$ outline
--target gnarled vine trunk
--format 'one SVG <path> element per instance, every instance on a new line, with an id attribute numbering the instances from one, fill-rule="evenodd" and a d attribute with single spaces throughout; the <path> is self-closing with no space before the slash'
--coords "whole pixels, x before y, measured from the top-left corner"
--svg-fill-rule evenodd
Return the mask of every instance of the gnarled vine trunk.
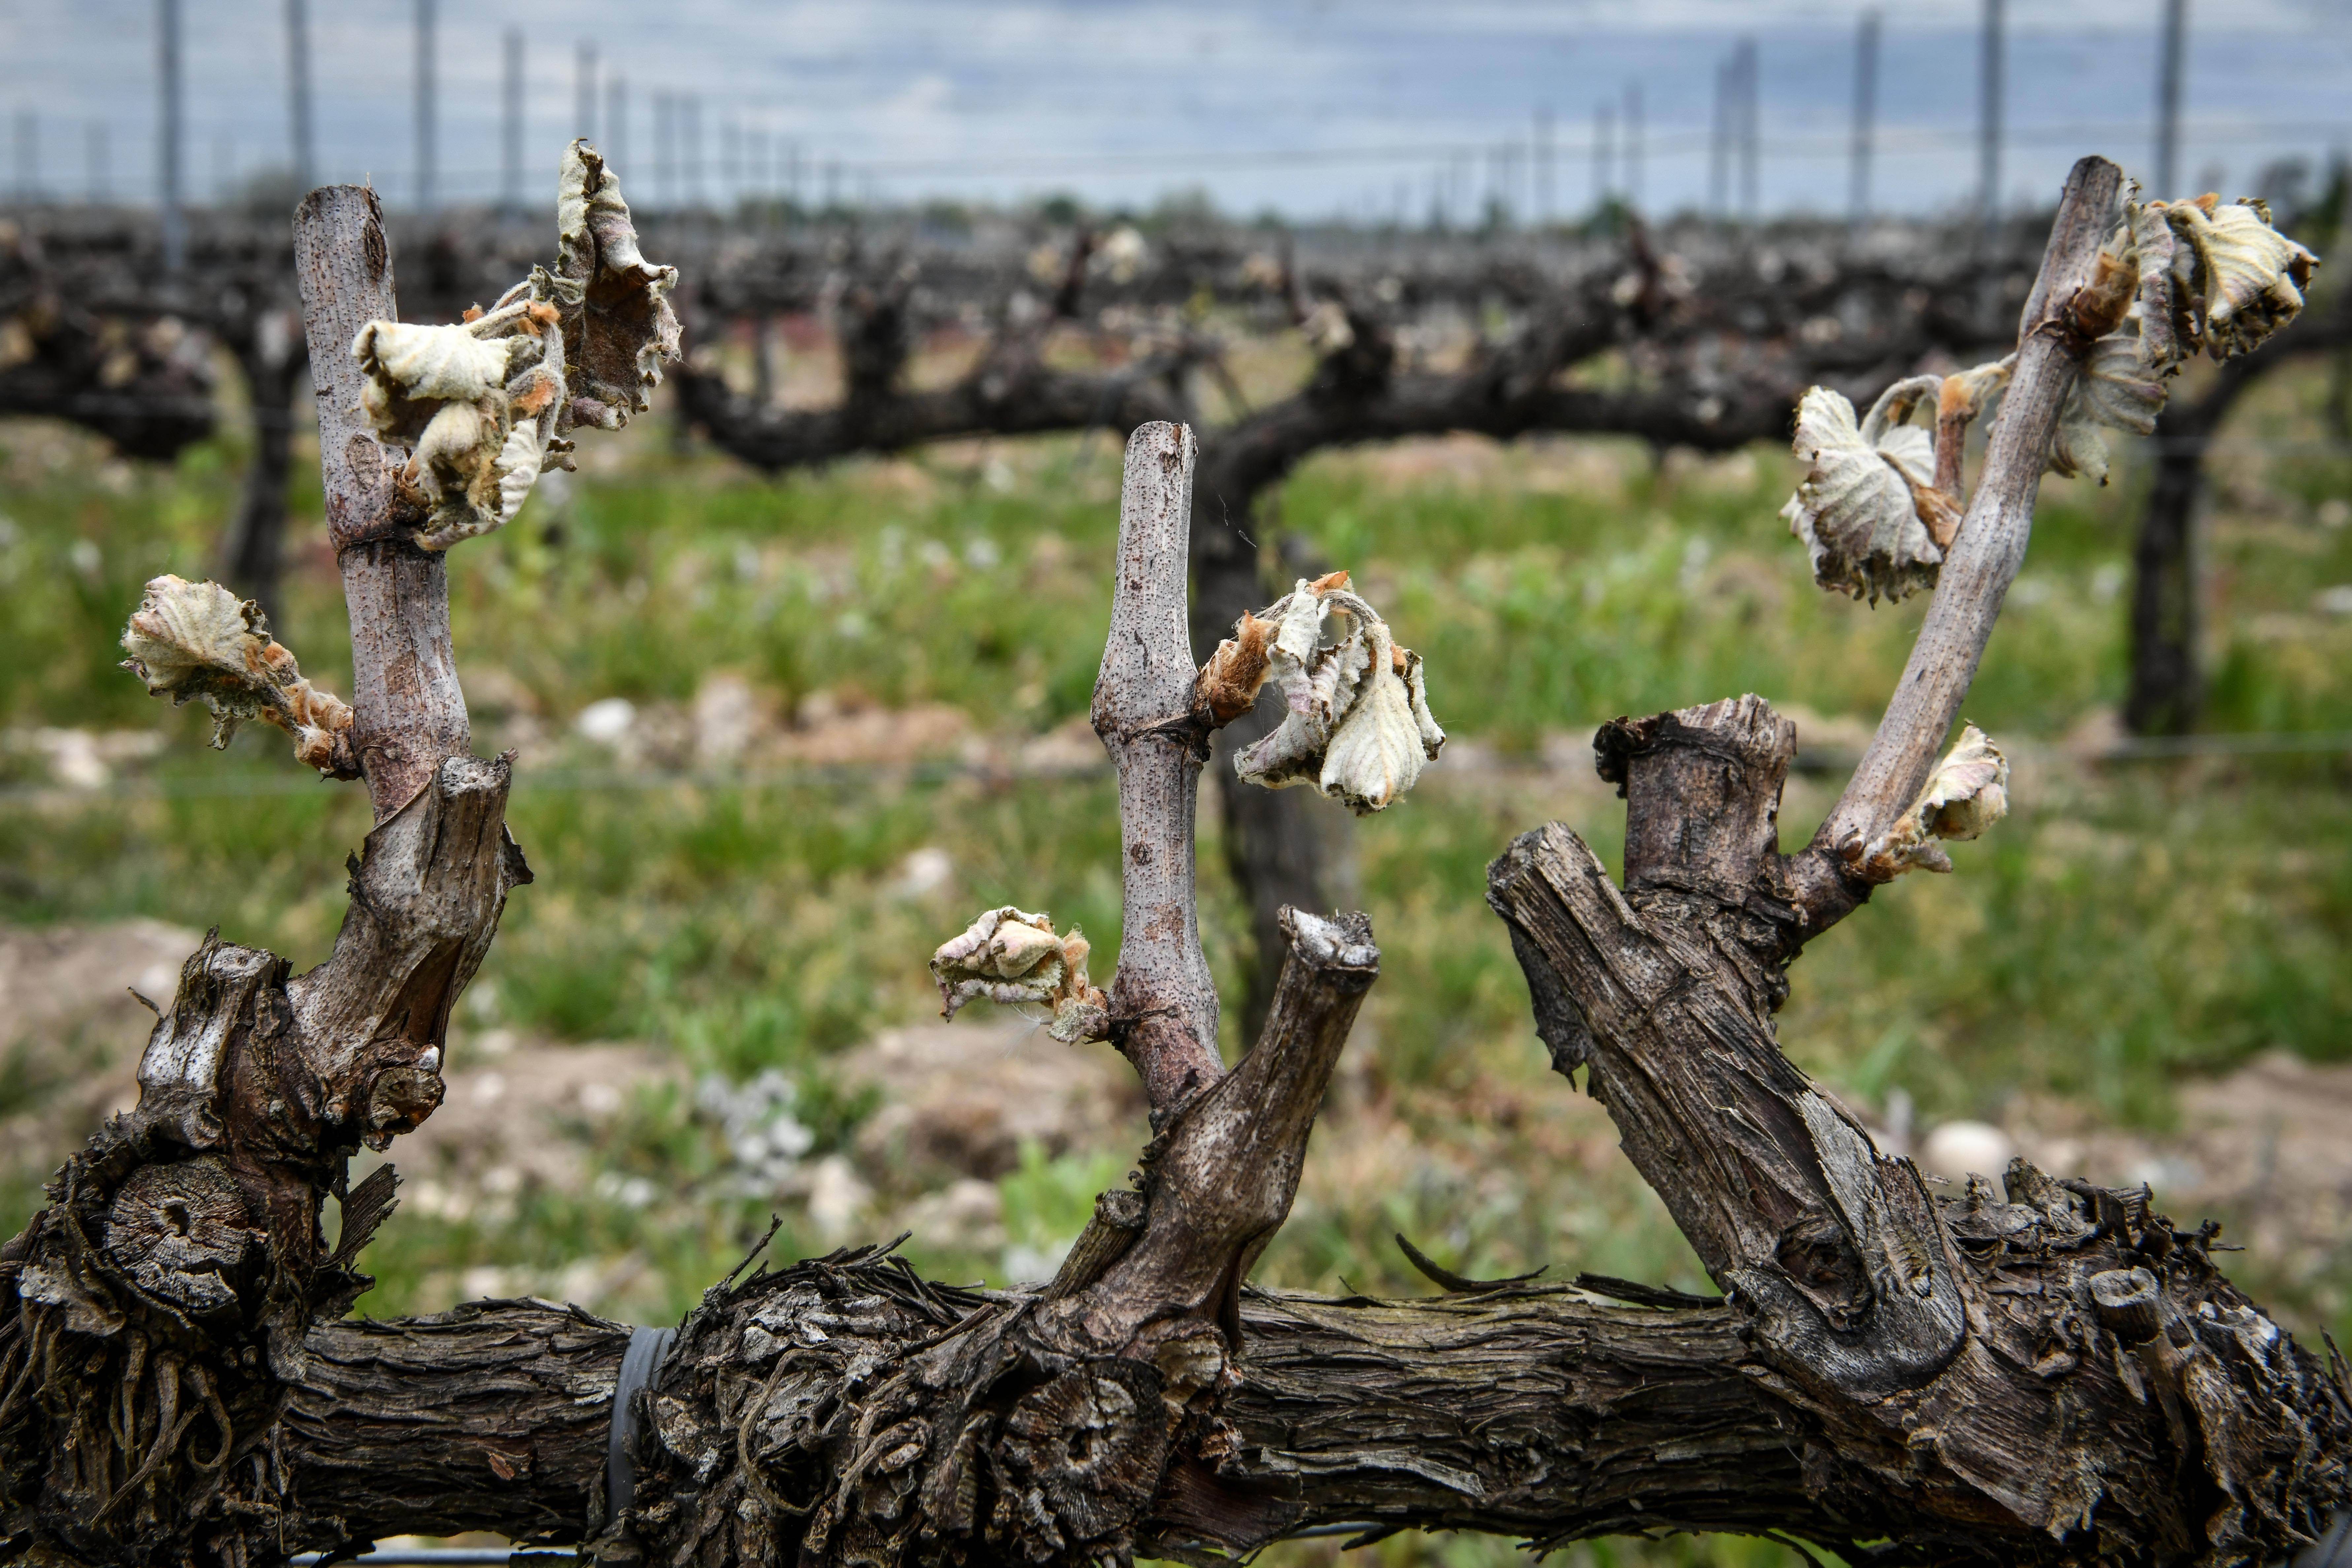
<path id="1" fill-rule="evenodd" d="M 1887 1563 L 2010 1564 L 2266 1563 L 2315 1536 L 2351 1490 L 2352 1400 L 2342 1363 L 2298 1346 L 2218 1272 L 2207 1244 L 2126 1194 L 2011 1166 L 2002 1184 L 1937 1197 L 1788 1062 L 1774 1030 L 1791 962 L 1893 873 L 1876 851 L 1919 795 L 2020 563 L 2058 413 L 2096 331 L 2076 307 L 2116 207 L 2118 171 L 2086 159 L 2071 178 L 1984 470 L 1886 719 L 1844 794 L 1810 844 L 1783 855 L 1777 817 L 1795 730 L 1753 696 L 1604 726 L 1598 761 L 1628 801 L 1622 880 L 1558 824 L 1522 835 L 1492 866 L 1489 900 L 1510 928 L 1556 1067 L 1581 1072 L 1725 1295 L 1708 1300 L 1609 1281 L 1475 1286 L 1410 1302 L 1259 1293 L 1245 1280 L 1290 1207 L 1318 1107 L 1380 960 L 1367 919 L 1283 910 L 1284 963 L 1254 1046 L 1228 1072 L 1196 925 L 1194 799 L 1220 712 L 1197 679 L 1186 624 L 1194 441 L 1181 426 L 1144 424 L 1129 442 L 1111 619 L 1092 716 L 1118 768 L 1125 922 L 1105 1031 L 1143 1079 L 1154 1127 L 1135 1189 L 1107 1193 L 1055 1281 L 1011 1292 L 942 1288 L 871 1248 L 744 1267 L 709 1291 L 669 1345 L 547 1302 L 490 1302 L 398 1323 L 347 1321 L 360 1250 L 391 1209 L 390 1175 L 345 1188 L 344 1156 L 411 1128 L 436 1105 L 448 1011 L 527 871 L 502 823 L 509 764 L 473 758 L 452 667 L 442 565 L 400 532 L 386 454 L 361 422 L 346 344 L 362 319 L 391 313 L 389 259 L 372 194 L 314 192 L 298 220 L 333 530 L 353 618 L 357 715 L 351 734 L 377 811 L 333 957 L 311 974 L 214 938 L 191 962 L 142 1064 L 142 1101 L 61 1171 L 51 1205 L 0 1256 L 0 1529 L 11 1552 L 89 1563 L 264 1563 L 385 1533 L 488 1529 L 661 1564 L 1081 1563 L 1152 1554 L 1199 1562 L 1325 1525 L 1494 1530 L 1547 1544 L 1637 1529 L 1773 1532 Z M 329 1195 L 344 1217 L 331 1252 L 318 1221 Z"/>

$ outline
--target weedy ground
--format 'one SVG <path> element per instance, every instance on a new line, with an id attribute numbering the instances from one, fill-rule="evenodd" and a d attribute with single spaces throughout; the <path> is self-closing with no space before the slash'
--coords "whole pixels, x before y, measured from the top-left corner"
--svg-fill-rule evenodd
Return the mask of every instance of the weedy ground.
<path id="1" fill-rule="evenodd" d="M 1113 795 L 1081 732 L 1108 606 L 1119 452 L 1108 437 L 957 447 L 771 480 L 675 440 L 658 417 L 591 453 L 567 496 L 543 489 L 516 525 L 452 554 L 455 638 L 482 744 L 520 751 L 510 821 L 540 879 L 516 895 L 453 1042 L 453 1101 L 495 1121 L 495 1077 L 570 1153 L 496 1164 L 465 1194 L 425 1179 L 369 1254 L 371 1313 L 434 1310 L 483 1289 L 561 1291 L 644 1322 L 674 1317 L 779 1213 L 787 1253 L 918 1215 L 915 1261 L 952 1279 L 1036 1277 L 1140 1141 L 1129 1100 L 980 1154 L 921 1160 L 877 1134 L 893 1094 L 851 1068 L 878 1033 L 933 1016 L 926 955 L 981 908 L 1010 901 L 1085 927 L 1107 978 L 1119 926 Z M 1431 700 L 1454 744 L 1408 802 L 1350 830 L 1383 962 L 1293 1217 L 1258 1271 L 1284 1287 L 1422 1294 L 1391 1231 L 1469 1274 L 1587 1269 L 1701 1289 L 1706 1282 L 1588 1100 L 1546 1070 L 1502 926 L 1483 906 L 1484 866 L 1517 831 L 1559 816 L 1615 858 L 1622 809 L 1590 773 L 1594 722 L 1754 690 L 1798 713 L 1809 756 L 1855 750 L 1900 668 L 1922 605 L 1868 608 L 1819 593 L 1777 512 L 1795 473 L 1771 448 L 1706 462 L 1608 443 L 1456 440 L 1327 456 L 1287 485 L 1263 543 L 1293 535 L 1356 580 L 1428 662 Z M 2105 491 L 2055 479 L 1967 716 L 2018 753 L 2014 814 L 1944 877 L 1906 878 L 1812 948 L 1796 967 L 1781 1034 L 1794 1058 L 1869 1115 L 1907 1093 L 1919 1122 L 2063 1116 L 2159 1138 L 2192 1113 L 2215 1075 L 2278 1050 L 2316 1064 L 2352 1059 L 2352 800 L 2341 755 L 2089 764 L 2122 689 L 2127 562 L 2144 471 L 2127 463 Z M 0 425 L 1 924 L 38 934 L 144 917 L 274 948 L 303 967 L 324 957 L 343 909 L 343 860 L 367 826 L 362 793 L 302 778 L 273 731 L 206 753 L 203 715 L 161 710 L 116 665 L 115 637 L 150 574 L 205 575 L 239 479 L 234 437 L 140 469 L 53 426 Z M 2322 380 L 2275 374 L 2222 443 L 2205 549 L 2214 731 L 2352 731 L 2352 457 L 2321 440 Z M 10 1133 L 0 1232 L 19 1228 L 47 1173 L 135 1058 L 144 1015 L 116 1011 L 0 1035 L 0 1112 Z M 307 451 L 280 633 L 322 685 L 349 690 L 341 608 Z M 2341 1242 L 2237 1255 L 2235 1267 L 2293 1325 L 2352 1335 L 2352 1254 Z M 1593 1564 L 1794 1562 L 1772 1543 L 1686 1540 L 1578 1547 Z M 1204 934 L 1233 1007 L 1244 924 L 1204 807 Z M 59 731 L 164 740 L 96 789 L 58 785 Z M 1373 1549 L 1384 1567 L 1508 1558 L 1508 1542 L 1401 1538 Z M 1792 846 L 1829 805 L 1839 773 L 1801 773 L 1782 816 Z M 981 1021 L 971 1037 L 983 1056 L 1021 1037 Z"/>

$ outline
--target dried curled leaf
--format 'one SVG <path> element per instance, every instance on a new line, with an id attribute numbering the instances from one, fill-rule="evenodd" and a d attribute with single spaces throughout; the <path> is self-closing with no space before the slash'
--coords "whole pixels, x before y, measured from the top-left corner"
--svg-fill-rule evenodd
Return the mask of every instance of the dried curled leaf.
<path id="1" fill-rule="evenodd" d="M 1032 914 L 1006 905 L 982 913 L 965 931 L 936 950 L 929 967 L 942 996 L 944 1016 L 951 1018 L 964 1004 L 982 997 L 1003 1005 L 1043 1004 L 1053 1010 L 1048 1034 L 1066 1044 L 1107 1037 L 1108 998 L 1089 983 L 1086 968 L 1090 946 L 1076 927 L 1066 936 L 1055 936 L 1049 913 Z"/>
<path id="2" fill-rule="evenodd" d="M 1235 625 L 1235 637 L 1223 640 L 1196 679 L 1195 701 L 1220 726 L 1233 721 L 1254 707 L 1269 670 L 1269 641 L 1275 627 L 1246 611 Z"/>
<path id="3" fill-rule="evenodd" d="M 1919 796 L 1888 833 L 1862 848 L 1859 857 L 1861 875 L 1880 883 L 1915 868 L 1948 873 L 1953 866 L 1938 841 L 1964 841 L 1975 838 L 2007 815 L 2010 770 L 2005 755 L 1971 723 L 1937 766 Z"/>
<path id="4" fill-rule="evenodd" d="M 564 345 L 555 306 L 532 298 L 531 284 L 511 289 L 492 310 L 446 327 L 371 321 L 359 333 L 352 349 L 366 377 L 362 404 L 380 435 L 413 449 L 401 480 L 428 511 L 416 542 L 435 551 L 498 528 L 518 512 L 538 475 L 562 446 L 555 437 L 565 391 Z"/>
<path id="5" fill-rule="evenodd" d="M 573 141 L 563 160 L 558 194 L 559 256 L 554 271 L 533 279 L 562 312 L 566 357 L 572 370 L 563 429 L 578 424 L 615 430 L 649 407 L 649 392 L 659 384 L 662 362 L 679 358 L 680 325 L 667 297 L 677 282 L 677 268 L 646 262 L 617 177 L 585 140 Z"/>
<path id="6" fill-rule="evenodd" d="M 2075 384 L 2061 406 L 2058 426 L 2048 460 L 2048 470 L 2064 477 L 2086 476 L 2104 486 L 2109 472 L 2109 452 L 2100 432 L 2103 426 L 2144 436 L 2153 434 L 2167 396 L 2167 373 L 2148 362 L 2140 331 L 2128 329 L 2098 340 L 2093 346 Z"/>
<path id="7" fill-rule="evenodd" d="M 1985 363 L 1942 377 L 1937 395 L 1938 416 L 1957 416 L 1971 422 L 1985 416 L 2006 391 L 2014 372 L 2015 357 L 2013 353 L 1999 361 Z"/>
<path id="8" fill-rule="evenodd" d="M 1298 580 L 1293 592 L 1258 616 L 1247 616 L 1203 672 L 1203 682 L 1227 659 L 1221 683 L 1237 694 L 1237 676 L 1248 660 L 1242 649 L 1253 637 L 1263 643 L 1265 663 L 1255 679 L 1277 680 L 1288 712 L 1277 729 L 1234 756 L 1241 779 L 1271 789 L 1307 784 L 1361 816 L 1383 809 L 1412 788 L 1426 763 L 1436 758 L 1446 738 L 1427 707 L 1422 661 L 1418 654 L 1395 646 L 1385 623 L 1364 599 L 1348 590 L 1345 572 L 1316 581 Z"/>
<path id="9" fill-rule="evenodd" d="M 298 760 L 332 777 L 357 777 L 359 771 L 349 742 L 353 712 L 341 700 L 315 688 L 300 675 L 294 654 L 269 637 L 266 618 L 254 601 L 241 601 L 216 583 L 192 583 L 169 574 L 151 579 L 121 639 L 126 668 L 140 677 L 151 694 L 170 697 L 174 706 L 201 700 L 215 717 L 214 747 L 225 747 L 241 721 L 258 718 L 292 734 Z"/>
<path id="10" fill-rule="evenodd" d="M 381 433 L 410 442 L 446 402 L 470 402 L 505 385 L 511 345 L 508 340 L 476 335 L 471 324 L 432 326 L 376 321 L 364 327 L 354 350 L 370 379 L 362 395 L 363 405 Z"/>
<path id="11" fill-rule="evenodd" d="M 1944 556 L 1940 543 L 1957 532 L 1960 509 L 1957 499 L 1934 486 L 1934 447 L 1926 431 L 1904 422 L 1917 401 L 1940 395 L 1939 378 L 1917 376 L 1890 386 L 1860 423 L 1849 400 L 1832 390 L 1815 386 L 1800 402 L 1793 451 L 1808 464 L 1807 473 L 1780 513 L 1808 549 L 1818 585 L 1860 598 L 1897 600 L 1934 584 Z"/>
<path id="12" fill-rule="evenodd" d="M 2210 194 L 2193 202 L 2157 203 L 2176 240 L 2171 268 L 2179 290 L 2176 311 L 2185 310 L 2190 328 L 2185 340 L 2200 343 L 2217 361 L 2252 351 L 2300 313 L 2316 256 L 2273 227 L 2267 205 L 2254 197 L 2225 205 Z"/>
<path id="13" fill-rule="evenodd" d="M 2174 269 L 2179 248 L 2166 213 L 2167 203 L 2137 201 L 2138 188 L 2135 181 L 2124 222 L 2102 253 L 2103 261 L 2112 251 L 2118 265 L 2137 269 L 2137 302 L 2145 357 L 2156 368 L 2168 371 L 2193 352 L 2197 324 L 2189 310 L 2187 289 Z"/>
<path id="14" fill-rule="evenodd" d="M 404 493 L 427 512 L 416 542 L 436 551 L 499 527 L 517 514 L 541 472 L 571 466 L 567 432 L 578 424 L 616 429 L 646 406 L 663 361 L 678 357 L 679 324 L 668 300 L 677 272 L 645 261 L 616 177 L 583 140 L 566 152 L 558 185 L 558 260 L 509 289 L 488 312 L 476 310 L 461 323 L 434 327 L 373 321 L 362 329 L 352 350 L 368 378 L 362 404 L 380 435 L 412 448 L 401 478 Z"/>

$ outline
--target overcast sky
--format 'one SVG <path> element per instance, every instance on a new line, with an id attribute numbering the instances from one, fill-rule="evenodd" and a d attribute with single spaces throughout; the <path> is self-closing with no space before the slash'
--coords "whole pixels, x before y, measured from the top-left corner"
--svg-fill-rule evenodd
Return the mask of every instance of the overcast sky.
<path id="1" fill-rule="evenodd" d="M 502 35 L 525 37 L 527 160 L 533 189 L 545 185 L 574 120 L 578 46 L 593 44 L 601 85 L 623 78 L 630 113 L 617 139 L 599 95 L 599 141 L 618 150 L 632 195 L 654 195 L 654 97 L 691 93 L 698 100 L 703 194 L 721 195 L 728 126 L 740 131 L 744 179 L 757 133 L 780 179 L 792 146 L 812 196 L 837 162 L 842 194 L 1013 198 L 1066 189 L 1096 201 L 1142 204 L 1194 186 L 1234 211 L 1425 215 L 1441 183 L 1460 209 L 1504 178 L 1522 211 L 1537 199 L 1527 147 L 1539 110 L 1554 115 L 1559 210 L 1590 203 L 1596 107 L 1642 98 L 1643 205 L 1663 211 L 1703 200 L 1716 68 L 1745 34 L 1759 44 L 1764 206 L 1843 210 L 1856 22 L 1863 6 L 1837 0 L 1190 0 L 1190 4 L 918 0 L 672 0 L 559 5 L 544 0 L 438 0 L 439 192 L 458 200 L 498 194 Z M 157 0 L 0 0 L 0 110 L 8 112 L 7 190 L 28 161 L 42 189 L 79 196 L 90 180 L 90 127 L 103 126 L 108 182 L 119 198 L 149 199 L 155 187 Z M 2352 0 L 2191 0 L 2182 179 L 2236 189 L 2273 157 L 2352 146 Z M 2010 0 L 2003 192 L 2007 201 L 2047 200 L 2074 156 L 2103 151 L 2141 173 L 2149 163 L 2161 0 Z M 1884 32 L 1876 203 L 1896 210 L 1950 207 L 1976 189 L 1980 0 L 1917 0 L 1888 10 Z M 415 190 L 415 0 L 309 0 L 320 180 L 370 176 L 397 202 Z M 193 196 L 289 158 L 286 0 L 184 0 L 187 185 Z"/>

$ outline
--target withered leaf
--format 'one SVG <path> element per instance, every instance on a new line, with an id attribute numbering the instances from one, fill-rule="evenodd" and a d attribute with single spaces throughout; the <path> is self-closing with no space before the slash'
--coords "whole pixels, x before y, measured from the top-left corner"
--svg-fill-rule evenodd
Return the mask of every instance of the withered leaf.
<path id="1" fill-rule="evenodd" d="M 1065 1043 L 1104 1037 L 1108 1023 L 1108 998 L 1089 983 L 1086 967 L 1091 946 L 1075 926 L 1066 936 L 1055 935 L 1050 913 L 1028 913 L 1010 905 L 982 912 L 968 929 L 936 950 L 929 967 L 942 996 L 943 1016 L 950 1018 L 969 1001 L 984 998 L 1005 1005 L 1043 1005 L 1052 1008 L 1051 1036 Z"/>
<path id="2" fill-rule="evenodd" d="M 1841 393 L 1816 385 L 1801 401 L 1792 450 L 1808 464 L 1806 475 L 1780 513 L 1808 549 L 1818 585 L 1859 598 L 1896 600 L 1933 584 L 1944 556 L 1937 534 L 1948 540 L 1958 525 L 1958 500 L 1934 486 L 1934 452 L 1927 432 L 1903 421 L 1918 400 L 1939 393 L 1938 378 L 1922 377 L 1898 383 L 1883 394 L 1865 418 L 1857 422 L 1853 405 Z"/>
<path id="3" fill-rule="evenodd" d="M 254 601 L 241 600 L 219 584 L 163 574 L 151 580 L 121 637 L 125 667 L 140 677 L 151 694 L 170 698 L 175 707 L 200 700 L 214 716 L 213 746 L 225 747 L 241 721 L 257 719 L 277 725 L 293 736 L 298 759 L 331 776 L 357 776 L 349 740 L 353 712 L 342 700 L 314 687 L 300 675 L 295 655 L 270 637 L 266 618 Z"/>
<path id="4" fill-rule="evenodd" d="M 1288 711 L 1277 729 L 1235 755 L 1236 773 L 1244 781 L 1272 789 L 1307 784 L 1361 816 L 1383 809 L 1413 787 L 1425 763 L 1436 758 L 1446 738 L 1427 706 L 1422 660 L 1416 653 L 1395 647 L 1387 625 L 1366 601 L 1347 588 L 1345 573 L 1311 583 L 1301 578 L 1290 595 L 1244 623 L 1273 626 L 1262 678 L 1277 680 Z"/>
<path id="5" fill-rule="evenodd" d="M 1938 842 L 1973 840 L 2007 815 L 2010 769 L 2005 754 L 1979 729 L 1970 723 L 1937 767 L 1914 804 L 1886 834 L 1861 848 L 1858 869 L 1869 880 L 1884 882 L 1914 868 L 1948 873 L 1953 866 Z"/>
<path id="6" fill-rule="evenodd" d="M 540 274 L 540 283 L 562 313 L 569 380 L 569 405 L 559 427 L 583 425 L 614 430 L 649 407 L 649 395 L 660 382 L 662 363 L 679 356 L 680 326 L 668 297 L 677 281 L 677 268 L 646 262 L 617 177 L 585 140 L 578 140 L 566 152 L 558 189 L 559 253 L 553 274 Z"/>

